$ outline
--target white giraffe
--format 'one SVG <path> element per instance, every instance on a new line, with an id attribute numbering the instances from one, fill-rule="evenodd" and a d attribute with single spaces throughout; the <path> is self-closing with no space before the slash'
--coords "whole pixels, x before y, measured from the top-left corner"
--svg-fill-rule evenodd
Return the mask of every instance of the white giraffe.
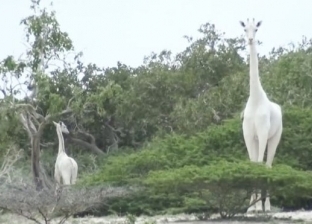
<path id="1" fill-rule="evenodd" d="M 58 153 L 55 165 L 55 171 L 54 176 L 57 183 L 57 189 L 60 184 L 61 184 L 61 179 L 63 184 L 64 185 L 68 185 L 75 184 L 77 176 L 78 170 L 78 166 L 75 160 L 67 155 L 65 151 L 64 140 L 62 132 L 68 134 L 69 132 L 65 124 L 61 121 L 57 123 L 53 121 L 53 122 L 56 127 L 56 131 L 58 136 L 59 144 Z"/>
<path id="2" fill-rule="evenodd" d="M 255 36 L 257 31 L 261 24 L 261 21 L 256 23 L 254 19 L 250 22 L 248 18 L 246 24 L 240 20 L 240 24 L 244 27 L 250 51 L 250 94 L 245 108 L 243 113 L 243 133 L 246 146 L 248 151 L 249 157 L 252 162 L 258 162 L 262 164 L 266 147 L 268 145 L 266 165 L 271 168 L 277 147 L 280 141 L 283 128 L 282 121 L 282 114 L 281 107 L 277 104 L 269 100 L 266 93 L 263 89 L 259 78 L 258 59 L 256 48 L 256 43 Z M 262 211 L 262 204 L 260 200 L 257 203 L 250 207 L 247 212 L 258 211 Z M 266 197 L 264 208 L 265 211 L 270 211 L 270 198 Z M 261 196 L 260 193 L 252 195 L 250 203 Z"/>

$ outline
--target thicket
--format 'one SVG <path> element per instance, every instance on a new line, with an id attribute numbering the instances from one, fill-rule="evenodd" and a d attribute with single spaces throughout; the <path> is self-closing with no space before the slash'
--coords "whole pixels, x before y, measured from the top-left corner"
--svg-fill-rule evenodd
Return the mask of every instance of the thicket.
<path id="1" fill-rule="evenodd" d="M 31 179 L 31 171 L 38 189 L 45 186 L 45 176 L 53 178 L 53 168 L 58 144 L 55 129 L 51 121 L 63 120 L 71 133 L 64 136 L 67 153 L 76 159 L 79 166 L 78 184 L 84 186 L 110 185 L 119 186 L 131 185 L 140 187 L 143 191 L 121 198 L 113 199 L 99 210 L 98 214 L 116 213 L 153 214 L 160 212 L 208 212 L 217 211 L 228 217 L 239 211 L 245 211 L 251 191 L 256 187 L 267 187 L 272 195 L 272 204 L 284 208 L 295 208 L 308 207 L 312 193 L 311 181 L 312 159 L 311 135 L 312 123 L 312 53 L 312 41 L 304 37 L 301 42 L 290 48 L 275 47 L 268 55 L 259 57 L 261 82 L 269 97 L 282 106 L 284 129 L 272 170 L 258 164 L 249 164 L 239 116 L 248 97 L 248 57 L 244 56 L 245 48 L 244 36 L 229 38 L 213 24 L 207 23 L 200 26 L 201 37 L 196 40 L 187 36 L 188 48 L 175 55 L 166 50 L 148 55 L 140 67 L 133 67 L 117 62 L 115 67 L 102 68 L 94 64 L 83 64 L 82 52 L 77 52 L 70 38 L 57 21 L 55 12 L 40 7 L 40 1 L 31 0 L 34 13 L 22 21 L 29 47 L 24 58 L 19 59 L 9 56 L 0 62 L 0 74 L 4 85 L 0 89 L 2 94 L 0 116 L 1 143 L 0 154 L 4 155 L 8 146 L 12 144 L 24 149 L 24 157 L 16 164 L 24 169 L 24 177 Z M 12 87 L 11 80 L 18 84 Z M 16 96 L 23 93 L 22 99 Z"/>
<path id="2" fill-rule="evenodd" d="M 104 183 L 109 183 L 117 186 L 130 185 L 141 185 L 146 186 L 146 194 L 138 194 L 136 198 L 131 197 L 127 200 L 123 199 L 118 200 L 111 205 L 113 210 L 118 208 L 118 212 L 133 212 L 137 214 L 143 213 L 152 214 L 156 212 L 165 212 L 173 209 L 180 212 L 207 211 L 219 211 L 222 207 L 216 199 L 222 200 L 231 204 L 233 210 L 237 202 L 241 202 L 240 206 L 232 211 L 244 211 L 248 206 L 251 190 L 257 187 L 268 187 L 273 205 L 283 208 L 297 209 L 303 207 L 307 209 L 310 205 L 311 188 L 309 184 L 311 180 L 311 153 L 310 119 L 312 119 L 312 111 L 294 106 L 284 108 L 284 131 L 279 150 L 275 157 L 273 169 L 268 169 L 263 165 L 254 165 L 249 163 L 242 136 L 241 121 L 238 117 L 223 121 L 221 125 L 217 124 L 209 126 L 205 131 L 199 132 L 191 136 L 173 134 L 160 138 L 155 138 L 139 151 L 134 153 L 110 156 L 97 173 L 82 180 L 84 184 L 96 185 Z M 203 203 L 201 190 L 208 190 L 209 195 L 218 195 L 218 197 L 210 197 L 208 202 Z M 220 197 L 222 194 L 225 198 Z"/>

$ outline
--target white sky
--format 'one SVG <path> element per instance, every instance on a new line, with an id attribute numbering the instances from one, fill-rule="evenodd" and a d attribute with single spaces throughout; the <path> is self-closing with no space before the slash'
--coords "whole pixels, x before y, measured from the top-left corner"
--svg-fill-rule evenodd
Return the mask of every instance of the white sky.
<path id="1" fill-rule="evenodd" d="M 199 36 L 197 29 L 206 22 L 214 23 L 218 30 L 224 31 L 227 37 L 235 37 L 241 35 L 243 30 L 237 21 L 253 18 L 264 21 L 257 34 L 257 39 L 264 43 L 258 49 L 261 54 L 266 53 L 274 47 L 287 44 L 292 41 L 297 42 L 301 40 L 302 35 L 312 38 L 312 15 L 311 11 L 312 5 L 312 0 L 197 0 L 62 0 L 54 0 L 54 8 L 59 22 L 63 31 L 68 32 L 77 51 L 84 51 L 83 61 L 87 63 L 91 62 L 103 67 L 114 66 L 120 61 L 131 66 L 137 66 L 142 64 L 144 56 L 148 55 L 153 51 L 157 53 L 164 49 L 177 53 L 185 49 L 187 42 L 182 36 L 187 35 L 195 38 Z M 0 45 L 0 60 L 9 55 L 18 56 L 25 51 L 24 41 L 24 32 L 22 27 L 19 23 L 21 19 L 30 14 L 29 4 L 28 0 L 1 1 L 0 14 L 1 40 Z M 41 0 L 47 3 L 51 1 Z"/>

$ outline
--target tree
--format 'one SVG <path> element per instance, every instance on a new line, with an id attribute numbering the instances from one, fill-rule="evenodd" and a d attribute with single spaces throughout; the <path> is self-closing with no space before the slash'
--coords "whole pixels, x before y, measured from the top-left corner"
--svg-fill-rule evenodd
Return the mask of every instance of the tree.
<path id="1" fill-rule="evenodd" d="M 37 190 L 43 189 L 43 182 L 40 176 L 40 165 L 39 161 L 40 155 L 40 142 L 45 126 L 54 118 L 72 113 L 70 106 L 71 102 L 78 93 L 78 91 L 71 92 L 71 99 L 65 99 L 57 89 L 48 73 L 54 76 L 71 70 L 64 58 L 68 53 L 72 53 L 74 49 L 71 41 L 66 33 L 61 31 L 58 23 L 55 17 L 55 12 L 48 12 L 46 8 L 40 9 L 40 1 L 36 0 L 32 0 L 31 8 L 35 14 L 26 18 L 20 22 L 26 27 L 26 37 L 27 43 L 30 47 L 26 53 L 26 58 L 15 61 L 11 56 L 5 59 L 2 65 L 2 70 L 11 73 L 17 83 L 17 90 L 11 87 L 7 93 L 3 88 L 2 91 L 6 98 L 7 109 L 16 110 L 20 121 L 27 133 L 29 137 L 31 148 L 31 161 L 34 180 Z M 25 96 L 24 100 L 16 100 L 16 94 L 21 93 Z M 31 90 L 31 94 L 23 89 L 26 85 Z M 56 68 L 49 68 L 56 62 Z M 5 78 L 5 72 L 2 77 Z M 74 60 L 77 60 L 77 55 Z M 23 78 L 26 81 L 22 82 Z"/>

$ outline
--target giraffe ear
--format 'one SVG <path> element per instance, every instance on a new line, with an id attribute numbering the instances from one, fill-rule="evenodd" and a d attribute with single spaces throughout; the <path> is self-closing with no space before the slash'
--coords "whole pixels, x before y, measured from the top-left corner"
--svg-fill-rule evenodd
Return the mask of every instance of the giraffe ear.
<path id="1" fill-rule="evenodd" d="M 245 23 L 241 21 L 239 21 L 242 27 L 245 27 Z"/>
<path id="2" fill-rule="evenodd" d="M 259 21 L 256 25 L 256 27 L 260 27 L 262 23 L 262 21 Z"/>
<path id="3" fill-rule="evenodd" d="M 57 124 L 54 120 L 53 122 L 56 127 L 57 125 Z"/>

